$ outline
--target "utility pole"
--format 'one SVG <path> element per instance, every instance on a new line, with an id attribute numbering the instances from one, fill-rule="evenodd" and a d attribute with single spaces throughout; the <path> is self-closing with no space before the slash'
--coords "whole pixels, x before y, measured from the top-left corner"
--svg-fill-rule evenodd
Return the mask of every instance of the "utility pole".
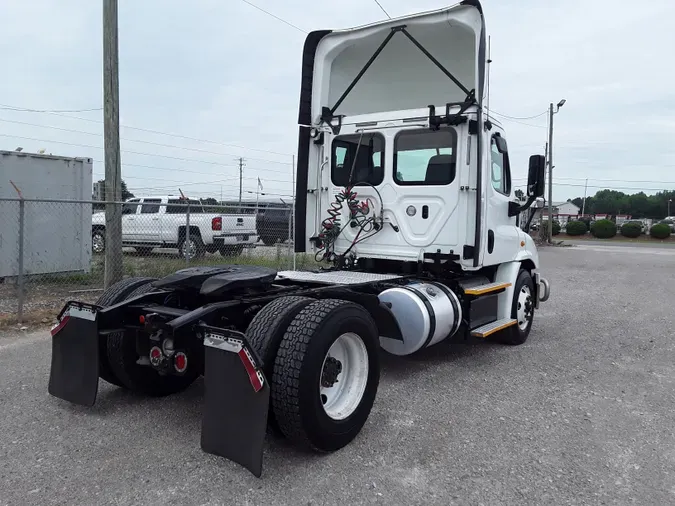
<path id="1" fill-rule="evenodd" d="M 119 89 L 118 66 L 118 0 L 103 0 L 103 36 L 104 84 L 104 139 L 105 161 L 105 200 L 109 202 L 121 202 L 121 173 L 119 127 Z M 105 216 L 106 232 L 104 284 L 106 288 L 123 278 L 122 249 L 122 227 L 121 223 L 122 209 L 120 205 L 107 203 Z"/>
<path id="2" fill-rule="evenodd" d="M 243 174 L 244 160 L 241 156 L 239 159 L 239 212 L 241 212 L 242 204 L 242 200 L 243 178 Z"/>
<path id="3" fill-rule="evenodd" d="M 548 197 L 548 242 L 552 243 L 552 227 L 553 218 L 552 211 L 553 207 L 552 202 L 552 194 L 553 182 L 552 178 L 553 160 L 553 115 L 565 104 L 566 100 L 562 99 L 557 105 L 556 111 L 554 113 L 553 103 L 550 104 L 549 115 L 549 130 L 548 153 L 548 176 L 549 180 Z"/>
<path id="4" fill-rule="evenodd" d="M 587 187 L 588 179 L 586 179 L 585 184 L 584 197 L 582 205 L 582 218 L 585 214 L 585 202 L 587 194 Z"/>
<path id="5" fill-rule="evenodd" d="M 552 224 L 553 220 L 552 209 L 553 209 L 552 202 L 552 179 L 553 157 L 553 149 L 552 145 L 553 141 L 553 104 L 551 102 L 549 112 L 549 121 L 548 162 L 548 184 L 549 182 L 548 191 L 548 239 L 549 245 L 552 241 L 552 231 L 553 227 Z"/>

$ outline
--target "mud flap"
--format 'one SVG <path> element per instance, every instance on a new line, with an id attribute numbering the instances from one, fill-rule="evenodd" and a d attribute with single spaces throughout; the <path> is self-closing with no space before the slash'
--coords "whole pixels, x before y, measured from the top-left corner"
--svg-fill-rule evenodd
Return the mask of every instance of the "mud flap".
<path id="1" fill-rule="evenodd" d="M 92 406 L 96 401 L 99 377 L 99 343 L 96 318 L 97 311 L 96 306 L 74 303 L 68 303 L 59 317 L 59 323 L 52 328 L 52 348 L 51 367 L 48 387 L 48 391 L 51 395 L 82 406 Z"/>
<path id="2" fill-rule="evenodd" d="M 266 433 L 270 394 L 270 389 L 267 379 L 260 368 L 261 361 L 249 344 L 244 334 L 236 331 L 210 327 L 199 326 L 204 338 L 205 363 L 204 372 L 205 393 L 201 437 L 201 447 L 205 452 L 221 456 L 238 463 L 258 477 L 262 475 L 262 458 L 264 438 Z"/>

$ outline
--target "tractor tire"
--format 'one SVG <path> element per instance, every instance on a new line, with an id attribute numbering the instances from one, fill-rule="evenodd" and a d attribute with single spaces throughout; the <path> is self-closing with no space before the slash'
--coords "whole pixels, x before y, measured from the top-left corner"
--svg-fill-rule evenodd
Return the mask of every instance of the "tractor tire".
<path id="1" fill-rule="evenodd" d="M 288 296 L 276 299 L 262 308 L 253 319 L 246 330 L 246 335 L 251 346 L 255 349 L 262 363 L 261 367 L 268 381 L 272 379 L 274 371 L 274 363 L 278 348 L 290 324 L 299 312 L 315 300 L 311 298 L 296 296 Z M 274 416 L 274 412 L 270 408 L 268 418 L 268 423 L 273 432 L 278 435 L 282 435 Z"/>
<path id="2" fill-rule="evenodd" d="M 511 318 L 517 319 L 517 324 L 510 327 L 501 332 L 495 334 L 496 339 L 503 344 L 515 346 L 524 344 L 530 333 L 534 317 L 534 283 L 531 275 L 529 271 L 521 269 L 517 278 L 514 288 L 514 293 L 511 314 Z"/>
<path id="3" fill-rule="evenodd" d="M 136 334 L 131 331 L 108 335 L 107 349 L 110 368 L 123 386 L 132 391 L 153 397 L 159 397 L 177 393 L 189 387 L 201 374 L 203 361 L 200 356 L 201 344 L 185 351 L 188 358 L 188 368 L 183 375 L 160 375 L 158 371 L 147 365 L 141 365 L 136 362 L 139 358 L 136 346 Z M 130 294 L 128 298 L 134 297 L 152 291 L 153 287 L 149 284 L 141 286 Z"/>
<path id="4" fill-rule="evenodd" d="M 322 452 L 332 452 L 350 443 L 362 429 L 371 411 L 378 388 L 380 373 L 378 330 L 370 314 L 360 305 L 345 300 L 327 299 L 310 303 L 293 319 L 280 343 L 275 360 L 271 386 L 272 407 L 276 421 L 284 436 L 299 447 Z"/>
<path id="5" fill-rule="evenodd" d="M 104 291 L 95 303 L 97 306 L 108 307 L 117 304 L 127 299 L 130 294 L 139 287 L 148 284 L 157 278 L 139 277 L 132 277 L 120 281 L 114 284 Z M 119 380 L 112 371 L 109 365 L 107 350 L 107 336 L 99 336 L 99 377 L 107 382 L 117 386 L 122 386 Z"/>

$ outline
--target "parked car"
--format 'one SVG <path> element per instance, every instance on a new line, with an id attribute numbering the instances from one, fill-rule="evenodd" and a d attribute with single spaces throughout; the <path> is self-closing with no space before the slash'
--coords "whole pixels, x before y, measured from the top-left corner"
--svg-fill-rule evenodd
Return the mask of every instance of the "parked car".
<path id="1" fill-rule="evenodd" d="M 224 256 L 233 256 L 241 253 L 245 245 L 254 245 L 258 240 L 255 216 L 250 214 L 236 214 L 206 213 L 202 202 L 170 196 L 151 196 L 131 199 L 122 205 L 122 245 L 133 247 L 141 254 L 147 254 L 157 247 L 176 247 L 182 257 L 199 258 L 206 252 L 214 253 L 218 251 Z M 105 249 L 105 213 L 101 212 L 92 215 L 92 248 L 94 253 L 102 253 Z M 187 218 L 188 201 L 190 205 L 189 224 L 189 238 L 187 232 Z"/>
<path id="2" fill-rule="evenodd" d="M 667 217 L 666 219 L 659 221 L 659 224 L 667 224 L 670 228 L 671 232 L 675 232 L 675 219 L 670 218 L 672 217 Z"/>
<path id="3" fill-rule="evenodd" d="M 279 242 L 283 242 L 293 237 L 292 210 L 292 205 L 280 203 L 266 203 L 259 204 L 256 222 L 256 227 L 260 238 L 264 244 L 269 246 Z M 290 225 L 290 236 L 289 233 L 289 223 Z"/>

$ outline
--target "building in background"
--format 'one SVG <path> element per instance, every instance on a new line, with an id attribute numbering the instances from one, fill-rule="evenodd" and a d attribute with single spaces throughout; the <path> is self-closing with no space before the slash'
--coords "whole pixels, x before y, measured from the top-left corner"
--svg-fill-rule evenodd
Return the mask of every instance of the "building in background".
<path id="1" fill-rule="evenodd" d="M 93 200 L 99 201 L 103 201 L 105 197 L 105 188 L 104 181 L 98 181 L 93 184 Z"/>

